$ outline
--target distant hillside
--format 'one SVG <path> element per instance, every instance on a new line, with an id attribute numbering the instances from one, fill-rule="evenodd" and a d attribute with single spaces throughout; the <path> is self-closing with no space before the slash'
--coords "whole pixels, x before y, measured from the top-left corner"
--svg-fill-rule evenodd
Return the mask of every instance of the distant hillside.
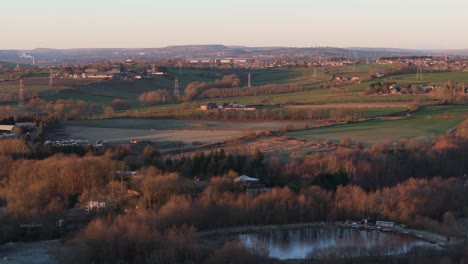
<path id="1" fill-rule="evenodd" d="M 5 67 L 14 67 L 17 65 L 14 63 L 4 61 L 0 61 L 0 65 L 1 65 Z"/>
<path id="2" fill-rule="evenodd" d="M 18 65 L 18 63 L 14 63 L 6 61 L 0 61 L 0 65 L 3 65 L 1 66 L 12 68 L 16 67 L 16 65 Z M 31 65 L 25 64 L 19 64 L 19 65 L 22 68 L 26 68 L 30 66 Z"/>
<path id="3" fill-rule="evenodd" d="M 120 61 L 128 59 L 142 61 L 151 61 L 167 59 L 202 58 L 212 58 L 235 57 L 249 58 L 260 57 L 287 57 L 296 58 L 329 57 L 366 58 L 401 56 L 412 56 L 435 55 L 445 54 L 450 55 L 468 55 L 468 49 L 450 50 L 422 50 L 379 48 L 354 47 L 350 48 L 324 47 L 307 47 L 303 48 L 287 47 L 259 47 L 229 46 L 215 44 L 211 45 L 194 45 L 172 46 L 161 48 L 136 48 L 132 49 L 124 48 L 57 49 L 48 49 L 44 48 L 31 50 L 0 50 L 0 60 L 15 63 L 32 64 L 33 56 L 37 65 L 55 65 L 89 63 L 103 61 Z"/>

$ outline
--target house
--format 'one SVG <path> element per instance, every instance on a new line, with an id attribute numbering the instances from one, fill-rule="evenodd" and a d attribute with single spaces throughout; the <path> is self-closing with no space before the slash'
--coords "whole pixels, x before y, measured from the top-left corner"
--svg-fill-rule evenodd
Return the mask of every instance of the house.
<path id="1" fill-rule="evenodd" d="M 257 109 L 254 107 L 247 107 L 247 105 L 245 105 L 234 103 L 236 104 L 229 105 L 231 106 L 224 107 L 224 110 L 232 110 L 237 111 L 235 110 L 250 111 L 254 111 Z"/>
<path id="2" fill-rule="evenodd" d="M 400 91 L 400 87 L 398 85 L 394 84 L 395 85 L 392 85 L 389 87 L 390 93 L 394 95 L 397 94 L 401 94 Z"/>
<path id="3" fill-rule="evenodd" d="M 13 131 L 14 125 L 0 125 L 0 132 L 9 132 L 11 133 Z"/>
<path id="4" fill-rule="evenodd" d="M 151 74 L 156 75 L 162 75 L 166 74 L 163 72 L 157 71 L 155 72 L 151 72 Z"/>
<path id="5" fill-rule="evenodd" d="M 215 109 L 219 108 L 218 107 L 216 103 L 209 103 L 205 105 L 201 105 L 200 108 L 200 110 L 205 111 Z"/>
<path id="6" fill-rule="evenodd" d="M 384 73 L 380 72 L 377 72 L 376 75 L 377 78 L 380 78 L 385 76 Z"/>
<path id="7" fill-rule="evenodd" d="M 105 201 L 91 200 L 90 201 L 89 200 L 85 209 L 89 212 L 90 210 L 97 209 L 101 209 L 106 208 L 106 203 Z"/>
<path id="8" fill-rule="evenodd" d="M 261 183 L 259 179 L 250 177 L 246 175 L 243 175 L 233 179 L 234 183 L 242 185 L 246 186 L 245 187 L 246 191 L 252 194 L 256 194 L 269 190 L 269 189 L 264 187 Z"/>

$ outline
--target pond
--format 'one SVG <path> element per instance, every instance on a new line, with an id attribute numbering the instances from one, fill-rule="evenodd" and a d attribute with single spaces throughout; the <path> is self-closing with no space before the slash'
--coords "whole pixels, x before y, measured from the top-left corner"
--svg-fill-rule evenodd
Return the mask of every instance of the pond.
<path id="1" fill-rule="evenodd" d="M 271 257 L 281 259 L 303 259 L 305 258 L 318 259 L 331 257 L 340 258 L 391 255 L 397 255 L 407 253 L 418 246 L 427 249 L 442 249 L 439 245 L 434 244 L 405 235 L 385 232 L 381 232 L 377 230 L 364 230 L 345 228 L 304 228 L 306 229 L 279 230 L 257 233 L 241 234 L 236 238 L 244 245 L 258 253 L 268 254 Z"/>

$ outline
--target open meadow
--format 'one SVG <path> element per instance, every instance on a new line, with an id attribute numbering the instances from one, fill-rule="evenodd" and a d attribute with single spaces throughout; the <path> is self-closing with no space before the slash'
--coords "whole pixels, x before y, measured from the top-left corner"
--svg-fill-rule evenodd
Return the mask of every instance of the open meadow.
<path id="1" fill-rule="evenodd" d="M 108 143 L 129 143 L 133 140 L 140 142 L 142 141 L 155 143 L 157 146 L 166 150 L 183 147 L 189 147 L 192 145 L 212 144 L 213 143 L 222 142 L 242 135 L 242 131 L 238 130 L 234 130 L 230 131 L 222 130 L 215 131 L 211 130 L 163 130 L 131 128 L 109 128 L 95 127 L 73 126 L 65 126 L 61 132 L 68 136 L 70 138 L 89 140 L 91 142 L 102 140 Z"/>
<path id="2" fill-rule="evenodd" d="M 406 138 L 416 140 L 423 142 L 432 142 L 432 140 L 437 134 L 448 133 L 454 130 L 465 118 L 442 118 L 413 118 L 393 120 L 374 120 L 345 124 L 340 124 L 332 126 L 317 128 L 312 128 L 307 130 L 288 132 L 287 135 L 292 137 L 322 140 L 330 140 L 338 143 L 343 137 L 349 137 L 353 142 L 370 143 L 374 143 L 386 141 L 397 141 L 402 138 Z"/>
<path id="3" fill-rule="evenodd" d="M 419 117 L 423 116 L 426 117 L 430 116 L 435 117 L 442 117 L 440 116 L 449 117 L 463 117 L 468 118 L 468 106 L 466 105 L 424 105 L 426 106 L 421 106 L 418 110 L 413 113 L 412 114 L 413 117 Z"/>
<path id="4" fill-rule="evenodd" d="M 167 75 L 148 79 L 128 80 L 54 79 L 53 87 L 48 85 L 48 75 L 33 75 L 23 81 L 25 94 L 39 96 L 48 101 L 54 101 L 58 99 L 76 99 L 107 106 L 116 98 L 124 99 L 132 108 L 128 110 L 116 111 L 113 116 L 122 118 L 64 122 L 64 128 L 70 137 L 83 138 L 93 141 L 100 139 L 117 142 L 128 142 L 132 139 L 146 140 L 155 142 L 168 141 L 180 141 L 190 145 L 193 141 L 207 142 L 220 142 L 249 132 L 276 130 L 282 130 L 286 127 L 297 129 L 317 126 L 316 122 L 295 122 L 287 121 L 267 122 L 215 121 L 164 119 L 132 119 L 124 117 L 159 117 L 198 118 L 200 105 L 215 102 L 219 105 L 226 103 L 236 103 L 257 105 L 258 109 L 271 108 L 289 110 L 322 110 L 328 117 L 332 111 L 337 109 L 362 111 L 362 117 L 369 118 L 388 116 L 405 116 L 407 110 L 416 106 L 420 108 L 411 114 L 412 117 L 437 117 L 432 119 L 416 118 L 400 120 L 378 120 L 291 132 L 287 135 L 304 138 L 338 140 L 343 137 L 351 137 L 353 141 L 372 142 L 397 140 L 402 137 L 418 139 L 432 138 L 435 134 L 450 131 L 466 116 L 467 107 L 462 105 L 435 105 L 437 99 L 432 95 L 415 96 L 411 94 L 391 95 L 366 95 L 362 92 L 373 82 L 394 82 L 404 85 L 452 81 L 461 82 L 468 82 L 468 74 L 464 72 L 441 72 L 424 74 L 423 80 L 416 80 L 413 74 L 388 76 L 343 86 L 338 89 L 324 88 L 334 76 L 344 76 L 349 78 L 355 76 L 367 79 L 372 72 L 390 70 L 392 65 L 359 64 L 355 66 L 294 68 L 278 69 L 169 69 Z M 138 96 L 144 92 L 160 89 L 165 89 L 172 93 L 175 77 L 179 80 L 181 92 L 193 81 L 211 82 L 233 73 L 241 80 L 240 86 L 246 86 L 248 72 L 252 77 L 252 86 L 272 84 L 301 86 L 308 90 L 278 94 L 254 95 L 222 98 L 196 99 L 191 102 L 146 106 L 138 101 Z M 15 94 L 20 86 L 18 81 L 0 83 L 0 94 Z"/>
<path id="5" fill-rule="evenodd" d="M 130 143 L 131 140 L 144 141 L 150 141 L 166 148 L 174 148 L 174 145 L 187 147 L 196 144 L 208 144 L 220 142 L 243 136 L 255 134 L 260 131 L 277 131 L 282 129 L 287 126 L 290 128 L 303 128 L 306 126 L 318 126 L 317 122 L 303 122 L 299 121 L 289 122 L 247 122 L 233 121 L 229 122 L 217 121 L 195 120 L 153 119 L 140 119 L 117 118 L 113 119 L 88 120 L 80 121 L 68 121 L 62 122 L 62 128 L 53 132 L 52 135 L 56 136 L 60 134 L 63 138 L 85 139 L 94 142 L 98 140 L 102 140 L 112 143 Z"/>

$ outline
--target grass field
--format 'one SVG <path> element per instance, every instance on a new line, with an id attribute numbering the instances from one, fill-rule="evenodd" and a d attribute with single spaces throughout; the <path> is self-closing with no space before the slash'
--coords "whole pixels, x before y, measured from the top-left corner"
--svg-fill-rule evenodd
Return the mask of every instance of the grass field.
<path id="1" fill-rule="evenodd" d="M 310 88 L 318 88 L 322 82 L 331 80 L 333 75 L 351 77 L 356 76 L 367 77 L 371 71 L 381 71 L 391 67 L 391 65 L 382 65 L 360 64 L 355 66 L 325 67 L 294 68 L 282 69 L 252 69 L 248 70 L 242 69 L 218 70 L 190 69 L 173 69 L 169 71 L 169 75 L 178 78 L 182 87 L 193 81 L 198 81 L 209 82 L 220 78 L 224 75 L 233 74 L 237 75 L 241 80 L 241 86 L 247 86 L 247 76 L 250 71 L 251 75 L 251 82 L 252 86 L 260 86 L 268 84 L 298 85 Z"/>
<path id="2" fill-rule="evenodd" d="M 220 142 L 234 138 L 242 135 L 242 131 L 236 130 L 229 131 L 223 130 L 211 131 L 213 130 L 191 130 L 189 134 L 186 130 L 166 130 L 144 129 L 116 128 L 93 127 L 83 126 L 64 126 L 64 132 L 71 138 L 86 139 L 92 142 L 99 140 L 104 140 L 111 143 L 130 143 L 130 140 L 149 141 L 159 143 L 165 145 L 172 142 L 179 142 L 183 144 L 183 146 L 189 146 L 194 142 L 198 142 L 206 144 Z"/>
<path id="3" fill-rule="evenodd" d="M 370 71 L 383 70 L 392 66 L 386 65 L 358 65 L 335 68 L 316 68 L 314 77 L 314 68 L 306 68 L 253 70 L 236 70 L 171 69 L 168 76 L 147 80 L 116 80 L 100 82 L 69 83 L 72 88 L 50 96 L 46 100 L 51 100 L 73 98 L 106 105 L 116 98 L 126 99 L 134 109 L 116 112 L 116 116 L 189 116 L 202 104 L 209 102 L 225 103 L 260 104 L 277 108 L 323 109 L 328 112 L 337 108 L 361 109 L 366 117 L 388 116 L 397 113 L 402 113 L 415 101 L 415 95 L 378 95 L 366 96 L 359 92 L 367 88 L 372 81 L 395 81 L 400 84 L 438 82 L 453 80 L 460 82 L 468 81 L 468 73 L 426 73 L 423 81 L 416 81 L 414 75 L 403 75 L 377 79 L 345 87 L 346 92 L 335 92 L 330 89 L 321 89 L 320 85 L 331 78 L 332 74 L 339 76 L 367 76 Z M 312 122 L 251 122 L 191 120 L 145 119 L 116 118 L 108 119 L 64 122 L 65 131 L 72 137 L 94 140 L 100 139 L 117 142 L 127 142 L 131 139 L 154 141 L 160 144 L 164 142 L 179 142 L 187 146 L 196 141 L 208 143 L 223 141 L 247 133 L 263 130 L 277 130 L 290 126 L 296 128 L 315 127 L 319 124 Z M 467 106 L 425 105 L 411 115 L 415 118 L 396 120 L 377 120 L 290 132 L 286 135 L 294 137 L 337 141 L 346 136 L 357 142 L 373 143 L 383 141 L 393 141 L 403 137 L 421 140 L 429 140 L 437 134 L 453 130 L 467 115 Z M 257 86 L 268 84 L 298 85 L 314 89 L 306 91 L 278 94 L 198 100 L 190 103 L 163 105 L 147 107 L 141 105 L 137 99 L 138 95 L 144 92 L 157 89 L 167 89 L 172 92 L 173 86 L 173 78 L 178 78 L 181 90 L 192 81 L 210 82 L 229 74 L 237 74 L 241 80 L 241 85 L 246 85 L 248 72 L 252 73 L 252 85 Z M 40 83 L 40 77 L 35 78 L 37 93 L 50 93 L 50 87 Z M 423 94 L 422 98 L 428 104 L 434 104 L 434 97 Z M 7 91 L 14 91 L 18 88 L 5 85 L 1 89 Z"/>
<path id="4" fill-rule="evenodd" d="M 91 94 L 96 96 L 111 97 L 118 97 L 124 99 L 135 99 L 142 93 L 153 90 L 160 89 L 173 89 L 173 81 L 162 77 L 156 77 L 155 79 L 143 80 L 113 80 L 102 82 L 98 82 L 89 84 L 81 85 L 74 87 L 77 90 L 84 93 Z"/>
<path id="5" fill-rule="evenodd" d="M 439 73 L 423 73 L 423 80 L 416 80 L 416 74 L 400 75 L 391 77 L 398 83 L 401 84 L 428 83 L 432 83 L 430 82 L 439 83 L 443 83 L 449 81 L 454 81 L 460 83 L 468 83 L 468 72 L 443 72 Z"/>
<path id="6" fill-rule="evenodd" d="M 341 109 L 360 110 L 364 112 L 364 116 L 368 118 L 373 117 L 382 116 L 386 116 L 398 113 L 401 113 L 407 110 L 410 103 L 404 102 L 400 102 L 378 103 L 371 102 L 369 103 L 342 103 L 322 105 L 296 105 L 288 106 L 285 108 L 300 109 L 323 110 L 327 112 L 337 109 Z"/>
<path id="7" fill-rule="evenodd" d="M 287 135 L 293 137 L 303 138 L 324 140 L 328 139 L 337 142 L 344 137 L 350 137 L 352 141 L 356 142 L 371 143 L 386 141 L 395 141 L 401 138 L 407 138 L 425 141 L 423 140 L 431 139 L 438 134 L 451 132 L 464 118 L 409 118 L 411 119 L 389 120 L 376 120 L 318 128 L 316 128 L 300 131 L 288 132 Z"/>
<path id="8" fill-rule="evenodd" d="M 64 90 L 63 90 L 58 93 L 53 93 L 53 95 L 48 96 L 44 99 L 50 101 L 55 101 L 58 99 L 66 99 L 83 100 L 89 102 L 104 104 L 107 104 L 116 98 L 100 96 L 81 93 L 70 89 L 66 89 Z"/>
<path id="9" fill-rule="evenodd" d="M 54 85 L 50 88 L 47 76 L 38 76 L 27 78 L 23 81 L 26 95 L 30 94 L 39 95 L 47 101 L 54 101 L 58 99 L 77 99 L 106 105 L 116 98 L 125 99 L 140 116 L 151 115 L 155 113 L 159 116 L 170 114 L 188 115 L 200 105 L 210 102 L 225 103 L 257 104 L 289 106 L 293 105 L 299 107 L 330 110 L 341 107 L 353 106 L 350 108 L 369 108 L 364 110 L 366 118 L 400 112 L 412 104 L 415 98 L 413 95 L 398 95 L 386 96 L 380 95 L 366 96 L 359 92 L 368 88 L 371 82 L 392 80 L 402 84 L 452 80 L 459 81 L 468 81 L 468 73 L 458 72 L 430 73 L 424 74 L 424 81 L 416 81 L 414 75 L 391 76 L 387 79 L 382 78 L 348 86 L 342 87 L 346 92 L 338 92 L 327 89 L 320 88 L 324 81 L 330 80 L 332 75 L 339 76 L 368 76 L 369 72 L 378 70 L 382 71 L 393 66 L 390 65 L 360 64 L 355 66 L 328 67 L 250 70 L 242 69 L 230 69 L 226 70 L 214 69 L 170 69 L 168 76 L 157 76 L 153 79 L 131 80 L 107 80 L 103 81 L 86 79 L 54 79 Z M 167 89 L 171 94 L 174 83 L 173 78 L 178 78 L 181 91 L 192 81 L 201 81 L 210 82 L 229 74 L 236 74 L 241 80 L 241 86 L 247 85 L 247 75 L 250 71 L 252 75 L 252 85 L 257 86 L 268 84 L 297 85 L 310 88 L 313 90 L 280 94 L 209 99 L 197 100 L 189 105 L 185 104 L 161 105 L 150 107 L 144 106 L 136 99 L 141 93 L 157 89 Z M 0 82 L 0 93 L 17 93 L 19 88 L 19 81 L 13 82 Z M 436 111 L 425 108 L 413 114 L 417 116 L 425 116 L 424 111 Z M 433 103 L 433 97 L 426 95 L 421 97 L 429 103 Z M 464 109 L 446 108 L 442 112 L 454 110 L 458 113 L 462 113 Z M 126 111 L 117 113 L 117 115 L 126 115 Z"/>
<path id="10" fill-rule="evenodd" d="M 293 84 L 310 87 L 318 87 L 318 83 L 325 79 L 330 78 L 329 76 L 322 74 L 317 74 L 317 78 L 313 79 L 312 77 L 313 73 L 313 69 L 303 69 L 278 69 L 256 70 L 233 69 L 231 70 L 213 70 L 191 69 L 174 69 L 169 72 L 170 75 L 179 79 L 179 82 L 182 88 L 194 81 L 211 82 L 224 76 L 232 74 L 237 75 L 241 80 L 241 86 L 247 86 L 247 78 L 249 71 L 251 74 L 251 84 L 254 86 L 260 86 L 268 84 L 278 84 L 291 85 Z"/>
<path id="11" fill-rule="evenodd" d="M 411 114 L 415 117 L 426 116 L 444 116 L 459 117 L 463 116 L 468 117 L 468 105 L 432 105 L 430 106 L 424 106 L 420 107 L 418 111 L 417 111 Z"/>
<path id="12" fill-rule="evenodd" d="M 449 81 L 454 81 L 460 83 L 468 83 L 468 72 L 440 72 L 438 73 L 425 73 L 422 80 L 417 80 L 415 74 L 410 74 L 391 76 L 380 78 L 373 79 L 360 83 L 347 86 L 347 90 L 354 92 L 366 90 L 372 83 L 381 82 L 394 82 L 400 85 L 419 84 L 442 83 Z"/>
<path id="13" fill-rule="evenodd" d="M 25 86 L 24 84 L 23 88 L 25 95 L 30 94 L 36 94 L 38 95 L 45 94 L 52 91 L 58 89 L 56 88 L 52 88 L 47 85 L 43 85 Z M 18 93 L 20 87 L 18 83 L 17 84 L 13 84 L 0 86 L 0 94 L 7 93 Z"/>
<path id="14" fill-rule="evenodd" d="M 302 104 L 318 104 L 322 105 L 340 103 L 356 103 L 379 102 L 410 102 L 414 100 L 414 95 L 389 95 L 365 96 L 359 93 L 334 93 L 327 89 L 321 89 L 319 90 L 303 91 L 290 93 L 255 96 L 238 97 L 222 98 L 198 100 L 197 102 L 203 103 L 214 102 L 220 103 L 227 102 L 236 102 L 246 104 L 268 103 L 273 104 L 287 104 L 291 103 Z M 425 100 L 432 100 L 433 98 L 424 94 L 422 97 Z"/>
<path id="15" fill-rule="evenodd" d="M 253 131 L 258 130 L 279 130 L 287 125 L 291 125 L 294 127 L 301 128 L 306 125 L 315 126 L 319 123 L 311 121 L 310 122 L 302 121 L 267 121 L 263 122 L 249 121 L 231 121 L 227 122 L 223 121 L 195 120 L 160 119 L 128 118 L 115 118 L 113 119 L 101 119 L 77 121 L 64 121 L 62 125 L 67 126 L 96 127 L 97 128 L 115 128 L 128 129 L 132 128 L 141 129 L 166 130 L 179 130 L 190 131 L 194 130 L 213 131 L 234 131 L 232 130 L 242 131 L 252 129 Z"/>
<path id="16" fill-rule="evenodd" d="M 218 69 L 170 69 L 168 76 L 158 76 L 153 79 L 133 80 L 110 80 L 104 81 L 85 79 L 56 78 L 52 87 L 48 85 L 48 76 L 38 76 L 26 78 L 23 82 L 25 94 L 36 94 L 48 101 L 54 101 L 58 99 L 78 99 L 101 104 L 107 104 L 116 98 L 123 98 L 134 108 L 143 111 L 161 110 L 161 114 L 179 108 L 180 112 L 184 113 L 186 108 L 180 105 L 165 105 L 152 107 L 145 107 L 136 99 L 141 93 L 157 89 L 167 89 L 172 92 L 174 78 L 178 77 L 181 90 L 189 83 L 196 80 L 210 82 L 228 74 L 237 74 L 241 79 L 241 85 L 246 85 L 248 72 L 252 73 L 252 84 L 256 86 L 275 83 L 277 84 L 306 86 L 314 89 L 307 91 L 268 95 L 197 100 L 193 104 L 203 104 L 214 101 L 220 104 L 226 102 L 231 103 L 235 102 L 245 104 L 283 104 L 315 107 L 320 104 L 322 109 L 331 109 L 340 104 L 381 104 L 398 111 L 400 107 L 407 107 L 415 98 L 411 95 L 383 96 L 365 96 L 358 92 L 367 88 L 371 82 L 392 80 L 401 83 L 419 83 L 412 74 L 388 77 L 389 79 L 382 78 L 348 86 L 342 88 L 349 92 L 337 93 L 327 89 L 321 89 L 320 86 L 323 81 L 331 79 L 331 75 L 342 76 L 366 76 L 372 71 L 389 69 L 391 65 L 360 64 L 355 66 L 304 68 L 276 69 L 253 70 L 237 69 L 222 70 Z M 468 74 L 463 72 L 447 72 L 443 73 L 426 73 L 423 82 L 452 80 L 461 81 L 468 80 Z M 19 88 L 19 81 L 0 82 L 0 93 L 17 93 Z M 381 114 L 392 113 L 392 109 L 388 109 Z M 373 111 L 369 110 L 367 116 L 374 116 Z M 429 96 L 422 96 L 426 100 L 434 99 Z M 63 88 L 72 88 L 68 90 Z"/>
<path id="17" fill-rule="evenodd" d="M 141 141 L 149 141 L 157 143 L 162 148 L 173 148 L 175 144 L 181 146 L 190 146 L 193 142 L 208 143 L 213 143 L 220 142 L 258 131 L 271 130 L 279 130 L 287 125 L 298 128 L 302 128 L 306 125 L 313 127 L 318 124 L 314 122 L 233 122 L 193 120 L 155 119 L 140 119 L 118 118 L 116 119 L 108 119 L 77 121 L 67 121 L 63 122 L 63 129 L 60 134 L 65 133 L 68 138 L 86 139 L 92 141 L 103 140 L 116 143 L 128 143 L 133 139 Z"/>

